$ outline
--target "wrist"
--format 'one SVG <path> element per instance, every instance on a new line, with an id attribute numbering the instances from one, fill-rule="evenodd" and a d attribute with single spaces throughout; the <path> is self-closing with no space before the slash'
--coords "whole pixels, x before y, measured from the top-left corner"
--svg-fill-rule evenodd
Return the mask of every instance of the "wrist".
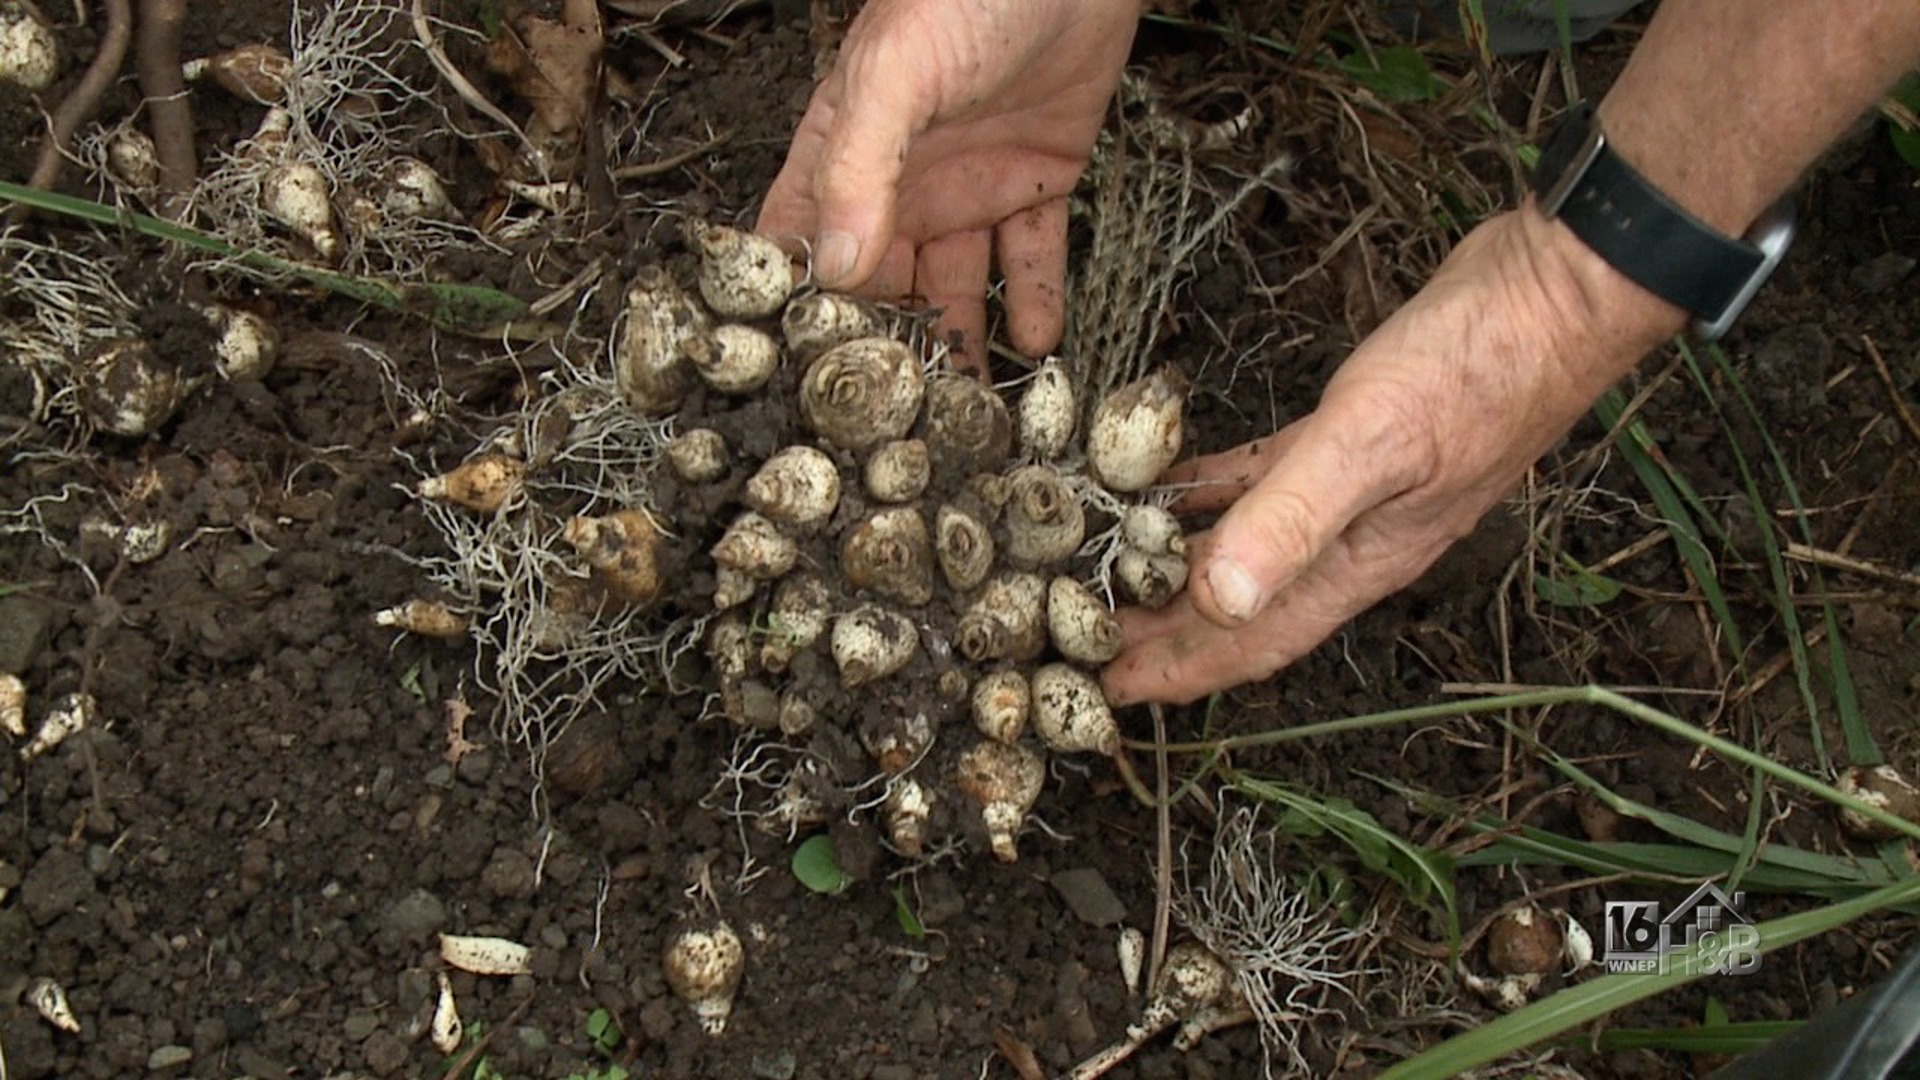
<path id="1" fill-rule="evenodd" d="M 1587 342 L 1606 342 L 1604 370 L 1593 372 L 1604 386 L 1626 374 L 1643 357 L 1681 331 L 1688 321 L 1688 312 L 1642 287 L 1603 259 L 1564 223 L 1544 215 L 1536 198 L 1529 195 L 1519 210 L 1513 212 L 1524 250 L 1546 301 L 1563 316 L 1567 332 Z"/>

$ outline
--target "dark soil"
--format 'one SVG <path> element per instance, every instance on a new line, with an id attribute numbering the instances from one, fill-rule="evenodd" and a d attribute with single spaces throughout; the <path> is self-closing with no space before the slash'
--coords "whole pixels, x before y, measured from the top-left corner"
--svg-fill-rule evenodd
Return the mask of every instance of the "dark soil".
<path id="1" fill-rule="evenodd" d="M 84 688 L 98 700 L 98 722 L 51 753 L 0 769 L 0 1036 L 8 1078 L 437 1076 L 446 1060 L 427 1043 L 440 933 L 501 935 L 533 946 L 532 975 L 451 978 L 463 1014 L 497 1076 L 559 1079 L 621 1064 L 635 1076 L 950 1079 L 1017 1075 L 996 1047 L 1025 1045 L 1050 1076 L 1118 1037 L 1138 1012 L 1114 961 L 1118 929 L 1153 925 L 1155 822 L 1104 762 L 1056 764 L 1013 865 L 972 849 L 914 865 L 887 851 L 871 815 L 827 825 L 852 888 L 818 896 L 788 873 L 789 838 L 742 828 L 711 795 L 736 734 L 700 704 L 618 684 L 553 747 L 554 785 L 538 792 L 523 748 L 494 737 L 468 645 L 392 634 L 369 615 L 423 591 L 419 560 L 445 555 L 410 491 L 423 462 L 457 463 L 526 386 L 500 344 L 300 290 L 265 290 L 247 302 L 278 322 L 288 355 L 264 383 L 210 383 L 156 437 L 73 440 L 71 428 L 32 424 L 31 388 L 10 363 L 0 371 L 0 669 L 23 677 L 34 723 L 59 696 Z M 1623 590 L 1605 603 L 1555 607 L 1531 585 L 1530 549 L 1601 564 L 1659 527 L 1650 499 L 1595 424 L 1543 466 L 1531 506 L 1498 512 L 1422 581 L 1274 680 L 1165 717 L 1174 738 L 1243 733 L 1446 700 L 1470 686 L 1604 684 L 1659 688 L 1647 700 L 1817 772 L 1816 746 L 1791 673 L 1774 673 L 1788 639 L 1768 605 L 1760 532 L 1857 561 L 1853 570 L 1789 561 L 1803 628 L 1817 625 L 1822 590 L 1834 604 L 1862 714 L 1889 760 L 1913 770 L 1920 467 L 1920 310 L 1912 302 L 1920 188 L 1878 130 L 1862 130 L 1806 185 L 1803 239 L 1728 349 L 1759 418 L 1723 425 L 1712 404 L 1737 400 L 1720 376 L 1712 399 L 1650 359 L 1644 419 L 1665 455 L 1722 516 L 1733 545 L 1713 544 L 1759 688 L 1747 693 L 1670 542 L 1653 542 L 1606 565 Z M 773 174 L 810 88 L 814 45 L 805 25 L 749 9 L 710 31 L 659 30 L 682 66 L 634 34 L 615 38 L 608 63 L 650 98 L 649 142 L 664 157 L 730 131 L 726 147 L 623 187 L 621 212 L 602 228 L 441 268 L 533 298 L 603 255 L 616 282 L 657 261 L 685 268 L 675 212 L 744 220 Z M 1430 792 L 1570 835 L 1659 839 L 1650 827 L 1596 813 L 1494 721 L 1348 734 L 1239 757 L 1235 766 L 1356 804 L 1413 841 L 1465 851 L 1457 815 L 1423 810 L 1390 785 Z M 1302 1039 L 1315 1075 L 1362 1075 L 1494 1013 L 1466 992 L 1449 1012 L 1443 921 L 1328 837 L 1298 836 L 1299 863 L 1339 869 L 1382 923 L 1351 1000 Z M 1240 443 L 1301 412 L 1374 307 L 1421 273 L 1416 252 L 1357 291 L 1354 267 L 1334 264 L 1301 291 L 1271 369 L 1196 386 L 1193 427 L 1204 450 Z M 1746 819 L 1747 777 L 1609 713 L 1561 710 L 1514 720 L 1627 796 L 1738 834 Z M 1911 942 L 1911 921 L 1886 917 L 1769 957 L 1758 975 L 1687 988 L 1615 1019 L 1617 1026 L 1697 1023 L 1711 994 L 1736 1021 L 1802 1017 L 1869 984 Z M 660 975 L 667 935 L 717 906 L 746 942 L 747 973 L 725 1035 L 705 1036 Z M 1206 320 L 1167 313 L 1165 356 L 1195 371 L 1214 344 L 1204 326 L 1234 327 L 1243 349 L 1281 324 L 1226 260 L 1194 282 Z M 1214 76 L 1257 87 L 1284 61 L 1162 25 L 1142 39 L 1140 59 L 1182 80 Z M 1242 1026 L 1181 1055 L 1159 1040 L 1114 1077 L 1256 1076 L 1261 1042 Z M 182 271 L 179 256 L 132 237 L 150 334 L 182 333 L 179 303 L 238 286 Z M 1277 281 L 1310 264 L 1326 239 L 1265 205 L 1246 222 L 1247 263 Z M 1472 866 L 1457 873 L 1463 927 L 1572 872 Z M 190 28 L 187 53 L 286 36 L 282 5 L 222 4 Z M 1765 826 L 1774 842 L 1872 855 L 1815 807 L 1777 790 Z M 1563 1051 L 1589 1076 L 1683 1076 L 1707 1063 L 1645 1052 Z M 399 363 L 401 383 L 449 396 L 449 421 L 421 434 L 370 359 L 369 342 Z M 1598 937 L 1605 900 L 1679 897 L 1688 890 L 1613 881 L 1552 894 Z M 259 121 L 260 109 L 195 90 L 201 146 L 229 146 Z M 25 178 L 38 131 L 15 96 L 0 100 L 0 178 Z M 422 153 L 444 169 L 463 209 L 481 208 L 493 179 L 455 139 Z M 94 522 L 168 524 L 166 553 L 134 565 Z M 40 977 L 64 986 L 81 1030 L 56 1032 L 19 1000 Z M 1261 136 L 1331 160 L 1332 130 L 1303 122 Z M 477 750 L 449 755 L 449 701 L 470 703 Z M 1801 537 L 1761 433 L 1781 447 L 1811 534 Z M 48 101 L 72 85 L 98 31 L 68 28 L 66 74 Z M 1204 846 L 1212 816 L 1194 799 L 1174 811 L 1174 830 Z M 1539 68 L 1532 62 L 1500 76 L 1517 124 Z M 1296 181 L 1317 197 L 1354 178 L 1311 166 Z M 1589 46 L 1596 71 L 1617 65 L 1631 34 Z M 126 80 L 103 102 L 102 116 L 128 116 L 138 97 Z M 1744 499 L 1740 460 L 1757 471 L 1765 520 Z M 596 1008 L 619 1026 L 604 1051 L 586 1033 Z M 1806 909 L 1806 896 L 1765 896 L 1756 915 Z M 617 287 L 579 314 L 605 333 Z M 1819 734 L 1844 762 L 1832 709 L 1821 708 Z M 25 225 L 58 245 L 69 227 L 38 219 Z M 1144 711 L 1121 718 L 1132 736 L 1152 731 Z M 204 363 L 205 340 L 169 346 Z M 1681 691 L 1734 688 L 1731 702 Z"/>

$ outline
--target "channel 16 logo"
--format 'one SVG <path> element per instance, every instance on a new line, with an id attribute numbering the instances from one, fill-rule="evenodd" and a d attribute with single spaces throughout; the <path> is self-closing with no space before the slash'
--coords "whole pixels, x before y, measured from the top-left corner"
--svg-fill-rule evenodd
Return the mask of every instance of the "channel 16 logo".
<path id="1" fill-rule="evenodd" d="M 1729 894 L 1709 882 L 1663 913 L 1658 901 L 1610 901 L 1605 904 L 1605 966 L 1609 972 L 1667 972 L 1674 955 L 1695 948 L 1690 966 L 1699 974 L 1746 975 L 1759 969 L 1760 932 L 1744 914 L 1744 892 Z"/>

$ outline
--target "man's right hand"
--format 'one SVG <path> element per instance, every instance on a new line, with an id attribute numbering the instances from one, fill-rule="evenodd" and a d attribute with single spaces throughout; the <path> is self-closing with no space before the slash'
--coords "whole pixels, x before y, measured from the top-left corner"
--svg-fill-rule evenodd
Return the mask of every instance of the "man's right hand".
<path id="1" fill-rule="evenodd" d="M 998 255 L 1012 344 L 1026 354 L 1040 356 L 1058 345 L 1064 326 L 1067 197 L 1084 169 L 1129 50 L 1140 12 L 1137 0 L 872 0 L 853 21 L 832 72 L 815 91 L 783 167 L 766 196 L 757 227 L 763 234 L 799 238 L 811 246 L 813 277 L 822 284 L 888 298 L 914 297 L 943 311 L 936 328 L 953 343 L 956 366 L 985 373 L 985 303 L 990 265 Z"/>

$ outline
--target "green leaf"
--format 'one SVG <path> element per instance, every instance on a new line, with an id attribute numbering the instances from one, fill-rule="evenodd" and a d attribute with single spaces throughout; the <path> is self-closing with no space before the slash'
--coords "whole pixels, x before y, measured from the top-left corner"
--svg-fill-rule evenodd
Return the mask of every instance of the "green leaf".
<path id="1" fill-rule="evenodd" d="M 895 918 L 903 931 L 911 938 L 920 939 L 925 937 L 926 929 L 917 916 L 907 898 L 904 884 L 896 884 L 892 894 L 895 902 L 894 912 Z"/>
<path id="2" fill-rule="evenodd" d="M 1599 1033 L 1592 1043 L 1592 1048 L 1604 1053 L 1637 1049 L 1649 1049 L 1683 1053 L 1743 1054 L 1758 1049 L 1800 1027 L 1805 1021 L 1733 1021 L 1694 1027 L 1652 1028 L 1610 1028 Z"/>
<path id="3" fill-rule="evenodd" d="M 1437 897 L 1452 924 L 1457 915 L 1452 876 L 1452 863 L 1447 857 L 1414 844 L 1381 825 L 1376 818 L 1347 800 L 1300 791 L 1279 782 L 1237 773 L 1227 773 L 1230 784 L 1242 793 L 1283 808 L 1280 815 L 1283 824 L 1291 819 L 1296 835 L 1308 835 L 1310 827 L 1335 835 L 1351 849 L 1366 868 L 1395 880 L 1415 903 L 1425 905 Z"/>
<path id="4" fill-rule="evenodd" d="M 496 330 L 501 324 L 527 314 L 529 306 L 517 297 L 490 288 L 437 282 L 420 284 L 391 282 L 377 278 L 346 274 L 293 261 L 255 250 L 240 250 L 217 236 L 180 224 L 91 201 L 0 181 L 0 200 L 114 227 L 130 229 L 144 235 L 189 247 L 233 262 L 243 268 L 260 273 L 292 276 L 318 287 L 375 306 L 420 315 L 450 330 L 481 332 Z"/>
<path id="5" fill-rule="evenodd" d="M 840 865 L 830 837 L 820 834 L 809 838 L 796 848 L 792 857 L 791 868 L 794 875 L 806 888 L 818 893 L 831 895 L 843 892 L 852 885 L 852 879 Z"/>
<path id="6" fill-rule="evenodd" d="M 1593 572 L 1577 565 L 1570 565 L 1565 576 L 1550 577 L 1544 574 L 1535 574 L 1533 581 L 1535 594 L 1553 606 L 1568 608 L 1591 608 L 1600 606 L 1616 598 L 1624 590 L 1620 581 Z"/>
<path id="7" fill-rule="evenodd" d="M 1428 101 L 1438 96 L 1442 86 L 1421 52 L 1412 46 L 1403 45 L 1357 51 L 1338 61 L 1336 67 L 1360 84 L 1389 102 L 1400 104 Z"/>

